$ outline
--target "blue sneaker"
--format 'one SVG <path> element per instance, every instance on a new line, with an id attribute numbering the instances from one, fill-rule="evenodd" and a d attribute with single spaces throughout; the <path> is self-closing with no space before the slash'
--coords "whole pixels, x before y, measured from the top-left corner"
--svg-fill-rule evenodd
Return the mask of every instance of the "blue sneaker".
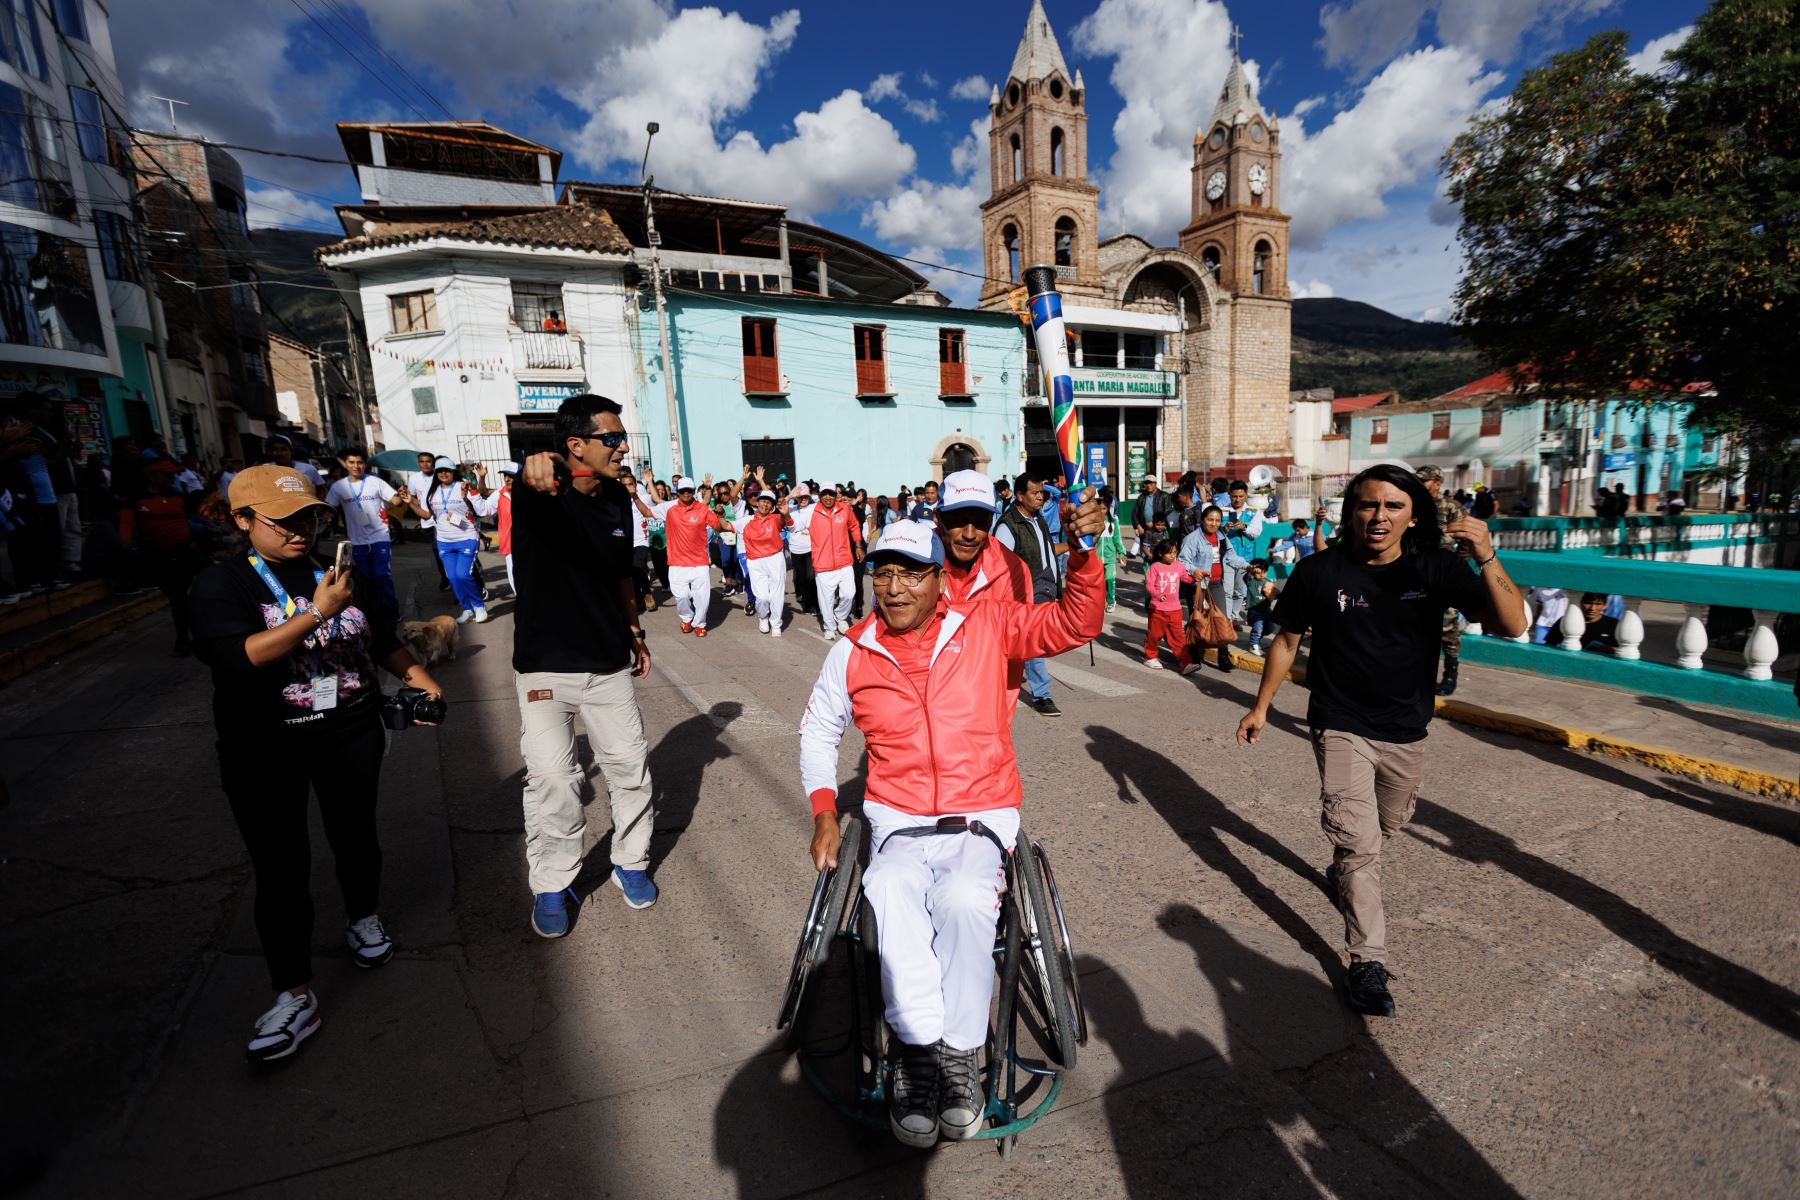
<path id="1" fill-rule="evenodd" d="M 634 909 L 643 909 L 652 906 L 658 898 L 658 890 L 645 871 L 631 870 L 615 867 L 612 876 L 612 881 L 618 885 L 624 894 L 626 903 Z"/>
<path id="2" fill-rule="evenodd" d="M 566 889 L 557 892 L 536 894 L 531 919 L 534 930 L 539 936 L 549 939 L 561 938 L 569 932 L 571 921 L 570 908 L 577 902 L 571 890 Z"/>

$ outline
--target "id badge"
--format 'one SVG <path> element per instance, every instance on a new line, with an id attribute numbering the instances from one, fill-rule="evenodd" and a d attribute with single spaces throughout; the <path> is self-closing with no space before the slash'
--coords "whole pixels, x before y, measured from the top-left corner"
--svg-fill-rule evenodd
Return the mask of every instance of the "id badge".
<path id="1" fill-rule="evenodd" d="M 331 710 L 337 706 L 338 698 L 338 679 L 336 675 L 316 676 L 312 681 L 312 710 L 316 712 Z"/>

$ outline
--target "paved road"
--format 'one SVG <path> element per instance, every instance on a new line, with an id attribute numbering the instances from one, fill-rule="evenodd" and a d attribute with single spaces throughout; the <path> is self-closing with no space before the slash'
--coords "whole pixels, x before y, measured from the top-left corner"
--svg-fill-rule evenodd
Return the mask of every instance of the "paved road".
<path id="1" fill-rule="evenodd" d="M 857 1134 L 803 1084 L 771 1024 L 810 881 L 793 725 L 826 647 L 802 625 L 771 641 L 739 614 L 703 642 L 675 637 L 669 610 L 648 617 L 658 670 L 641 690 L 660 807 L 654 849 L 663 901 L 640 913 L 600 890 L 567 941 L 545 944 L 527 931 L 508 617 L 475 629 L 442 679 L 454 692 L 450 724 L 395 737 L 381 783 L 387 918 L 405 949 L 384 971 L 356 973 L 343 958 L 328 858 L 315 834 L 323 1029 L 296 1061 L 256 1072 L 239 1055 L 267 990 L 249 919 L 247 868 L 216 780 L 203 672 L 168 657 L 161 616 L 0 694 L 0 758 L 15 799 L 0 815 L 1 1146 L 10 1165 L 40 1160 L 37 1195 L 843 1196 L 1794 1195 L 1800 1186 L 1800 811 L 1467 727 L 1436 728 L 1417 823 L 1392 846 L 1389 887 L 1400 1019 L 1364 1024 L 1335 1000 L 1342 928 L 1320 885 L 1326 855 L 1296 689 L 1261 748 L 1236 748 L 1230 734 L 1254 675 L 1149 673 L 1120 651 L 1141 639 L 1141 622 L 1121 607 L 1097 651 L 1057 662 L 1060 722 L 1022 711 L 1015 721 L 1032 828 L 1052 851 L 1082 952 L 1093 1037 L 1061 1103 L 1005 1164 L 985 1145 L 918 1154 Z M 583 887 L 605 878 L 605 848 L 596 847 Z"/>

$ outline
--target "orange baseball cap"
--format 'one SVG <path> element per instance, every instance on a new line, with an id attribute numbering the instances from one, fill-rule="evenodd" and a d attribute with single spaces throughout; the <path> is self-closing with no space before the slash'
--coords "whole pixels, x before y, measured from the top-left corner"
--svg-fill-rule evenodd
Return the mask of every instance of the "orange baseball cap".
<path id="1" fill-rule="evenodd" d="M 229 490 L 228 502 L 231 509 L 238 510 L 248 508 L 270 519 L 279 520 L 309 507 L 329 508 L 317 497 L 311 483 L 295 469 L 273 464 L 263 464 L 241 471 L 233 478 Z"/>

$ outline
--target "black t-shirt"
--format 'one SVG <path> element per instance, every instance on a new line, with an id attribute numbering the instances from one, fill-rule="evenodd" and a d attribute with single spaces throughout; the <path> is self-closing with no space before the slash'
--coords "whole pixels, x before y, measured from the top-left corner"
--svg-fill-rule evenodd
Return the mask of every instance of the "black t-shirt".
<path id="1" fill-rule="evenodd" d="M 513 666 L 519 672 L 612 673 L 631 664 L 633 637 L 619 602 L 620 581 L 630 578 L 633 564 L 632 510 L 623 485 L 603 478 L 596 493 L 584 496 L 563 479 L 557 495 L 546 495 L 520 483 L 512 489 L 512 549 L 518 596 L 515 611 Z"/>
<path id="2" fill-rule="evenodd" d="M 371 716 L 381 703 L 378 663 L 400 646 L 393 628 L 394 615 L 386 611 L 377 588 L 360 572 L 352 572 L 352 602 L 322 630 L 309 633 L 303 644 L 282 660 L 260 668 L 251 664 L 243 646 L 249 636 L 283 625 L 288 618 L 281 603 L 243 554 L 210 566 L 196 578 L 191 588 L 192 634 L 197 655 L 214 673 L 214 721 L 222 737 L 245 732 L 253 736 L 279 731 L 312 737 L 330 735 Z M 309 560 L 264 563 L 300 609 L 308 607 L 316 585 L 314 573 L 321 565 Z M 335 707 L 315 712 L 313 705 L 314 680 L 335 675 L 338 695 Z"/>
<path id="3" fill-rule="evenodd" d="M 1357 561 L 1336 545 L 1299 561 L 1276 602 L 1275 617 L 1282 630 L 1304 633 L 1310 626 L 1312 639 L 1306 671 L 1311 696 L 1307 721 L 1314 730 L 1338 730 L 1385 742 L 1411 742 L 1424 738 L 1433 713 L 1437 658 L 1444 610 L 1453 607 L 1468 615 L 1486 610 L 1488 594 L 1478 574 L 1449 550 L 1435 549 L 1379 567 Z"/>

